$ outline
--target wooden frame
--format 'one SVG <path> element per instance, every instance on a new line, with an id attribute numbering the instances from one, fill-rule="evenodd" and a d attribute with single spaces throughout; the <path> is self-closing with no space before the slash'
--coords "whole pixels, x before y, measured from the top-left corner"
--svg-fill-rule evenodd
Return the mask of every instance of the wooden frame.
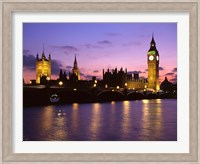
<path id="1" fill-rule="evenodd" d="M 2 140 L 0 140 L 2 152 L 1 161 L 7 163 L 24 162 L 28 163 L 35 162 L 99 162 L 151 162 L 157 161 L 162 162 L 194 162 L 198 163 L 198 110 L 197 112 L 198 104 L 198 95 L 197 91 L 198 85 L 198 47 L 200 47 L 199 41 L 198 24 L 199 17 L 198 10 L 200 6 L 199 2 L 194 0 L 192 1 L 161 2 L 152 2 L 154 3 L 146 2 L 121 2 L 91 2 L 87 1 L 71 2 L 65 2 L 53 3 L 48 1 L 39 2 L 41 3 L 31 1 L 25 2 L 14 2 L 11 0 L 6 0 L 0 3 L 0 10 L 1 14 L 0 21 L 1 28 L 0 35 L 0 42 L 2 42 L 0 49 L 2 53 L 2 76 L 3 74 L 2 83 L 2 101 L 2 110 L 0 110 L 1 120 L 2 121 L 1 134 Z M 11 16 L 15 11 L 88 11 L 166 11 L 170 12 L 175 11 L 184 11 L 189 12 L 190 24 L 190 36 L 189 34 L 190 42 L 190 80 L 190 89 L 189 87 L 190 101 L 189 103 L 190 113 L 189 117 L 190 121 L 190 153 L 186 154 L 109 154 L 18 154 L 12 153 L 12 144 L 11 140 L 12 132 L 11 133 L 12 126 L 11 122 L 12 120 L 11 116 L 12 110 L 12 67 L 11 63 L 12 55 L 12 49 Z"/>

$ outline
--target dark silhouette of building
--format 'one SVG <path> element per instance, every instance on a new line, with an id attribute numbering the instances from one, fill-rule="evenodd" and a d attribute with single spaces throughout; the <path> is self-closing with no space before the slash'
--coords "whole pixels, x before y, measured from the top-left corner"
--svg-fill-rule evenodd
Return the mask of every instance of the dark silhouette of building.
<path id="1" fill-rule="evenodd" d="M 75 74 L 76 75 L 78 80 L 80 80 L 80 73 L 77 62 L 76 58 L 76 54 L 75 56 L 74 65 L 73 64 L 72 74 L 71 74 L 73 78 Z"/>
<path id="2" fill-rule="evenodd" d="M 60 69 L 59 78 L 59 80 L 63 81 L 67 79 L 67 76 L 65 70 L 64 73 L 62 69 Z"/>
<path id="3" fill-rule="evenodd" d="M 127 68 L 124 72 L 123 68 L 122 68 L 118 71 L 116 67 L 115 69 L 111 71 L 108 68 L 107 72 L 104 72 L 104 69 L 103 72 L 103 81 L 105 85 L 105 86 L 110 87 L 117 87 L 117 86 L 121 88 L 125 86 L 125 84 L 127 81 Z"/>
<path id="4" fill-rule="evenodd" d="M 168 80 L 166 76 L 165 79 L 162 83 L 161 82 L 160 89 L 163 90 L 165 92 L 171 92 L 175 89 L 174 85 L 170 82 Z"/>
<path id="5" fill-rule="evenodd" d="M 66 72 L 61 69 L 60 68 L 59 78 L 57 80 L 57 85 L 65 87 L 67 86 L 67 77 Z"/>
<path id="6" fill-rule="evenodd" d="M 106 73 L 103 69 L 103 81 L 106 88 L 109 87 L 129 88 L 134 89 L 143 89 L 147 87 L 147 80 L 139 77 L 139 73 L 135 72 L 134 74 L 129 74 L 127 73 L 127 69 L 123 70 L 122 68 L 118 71 L 116 67 L 115 69 L 111 71 L 108 69 Z"/>

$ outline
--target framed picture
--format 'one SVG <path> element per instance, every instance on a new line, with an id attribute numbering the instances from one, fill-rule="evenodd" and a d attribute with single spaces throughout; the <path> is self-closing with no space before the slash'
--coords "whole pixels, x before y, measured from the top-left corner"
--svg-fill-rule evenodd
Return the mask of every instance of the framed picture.
<path id="1" fill-rule="evenodd" d="M 198 95 L 197 91 L 198 85 L 198 20 L 198 12 L 199 2 L 155 2 L 57 2 L 33 2 L 2 2 L 2 65 L 2 128 L 2 162 L 24 162 L 28 163 L 37 162 L 130 162 L 194 162 L 198 163 Z"/>

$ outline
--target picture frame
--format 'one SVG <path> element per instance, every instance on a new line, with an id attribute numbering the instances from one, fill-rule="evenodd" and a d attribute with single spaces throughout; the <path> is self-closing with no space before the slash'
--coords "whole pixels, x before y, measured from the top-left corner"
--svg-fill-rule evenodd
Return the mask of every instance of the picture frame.
<path id="1" fill-rule="evenodd" d="M 185 0 L 171 2 L 163 1 L 162 2 L 156 1 L 152 2 L 148 1 L 136 2 L 138 1 L 129 1 L 125 2 L 119 1 L 94 2 L 86 1 L 66 2 L 60 1 L 59 3 L 55 3 L 52 1 L 42 1 L 34 2 L 30 0 L 23 2 L 8 0 L 4 0 L 0 5 L 1 16 L 0 20 L 1 28 L 0 35 L 2 36 L 0 40 L 1 44 L 0 49 L 2 53 L 2 87 L 1 85 L 2 93 L 2 109 L 0 112 L 2 125 L 1 128 L 1 136 L 2 140 L 0 142 L 2 151 L 1 162 L 10 163 L 14 163 L 23 162 L 27 163 L 38 162 L 57 162 L 61 163 L 68 162 L 142 162 L 140 163 L 149 162 L 193 162 L 198 163 L 199 161 L 198 157 L 199 153 L 198 148 L 199 148 L 198 137 L 198 94 L 197 90 L 198 86 L 198 58 L 199 36 L 198 25 L 199 17 L 199 11 L 200 4 L 198 0 L 189 1 Z M 126 153 L 119 154 L 109 153 L 90 154 L 86 153 L 82 154 L 75 153 L 69 154 L 63 153 L 56 154 L 38 153 L 34 154 L 28 153 L 13 153 L 12 150 L 12 127 L 12 108 L 13 108 L 12 104 L 14 97 L 12 97 L 12 57 L 12 33 L 11 28 L 12 24 L 11 20 L 12 14 L 17 11 L 33 11 L 37 12 L 46 11 L 69 11 L 73 12 L 80 11 L 102 11 L 100 12 L 109 11 L 149 11 L 182 12 L 188 12 L 190 21 L 189 30 L 189 55 L 190 53 L 189 62 L 189 75 L 190 79 L 189 92 L 190 97 L 189 104 L 189 124 L 190 130 L 189 139 L 190 153 L 175 154 L 171 153 L 167 154 L 156 153 L 142 153 L 136 154 L 130 153 L 126 154 Z"/>

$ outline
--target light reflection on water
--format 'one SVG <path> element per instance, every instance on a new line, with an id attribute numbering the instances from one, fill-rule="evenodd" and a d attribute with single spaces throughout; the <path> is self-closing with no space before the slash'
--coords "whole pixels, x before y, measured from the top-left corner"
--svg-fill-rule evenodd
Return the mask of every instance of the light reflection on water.
<path id="1" fill-rule="evenodd" d="M 98 131 L 100 128 L 101 123 L 100 122 L 101 116 L 100 109 L 100 105 L 99 103 L 96 103 L 92 104 L 92 109 L 93 107 L 91 121 L 90 125 L 92 126 L 90 126 L 91 140 L 97 140 L 98 132 Z"/>
<path id="2" fill-rule="evenodd" d="M 124 137 L 128 136 L 128 135 L 130 131 L 129 132 L 130 126 L 130 101 L 123 101 L 122 119 L 121 124 L 122 122 L 122 133 Z"/>
<path id="3" fill-rule="evenodd" d="M 160 100 L 155 100 L 155 105 L 153 106 L 151 105 L 152 101 L 150 100 L 142 100 L 143 104 L 143 115 L 141 123 L 141 127 L 140 134 L 144 139 L 144 140 L 148 140 L 149 135 L 150 136 L 154 136 L 156 141 L 157 137 L 159 140 L 162 130 L 162 115 L 160 103 L 162 101 L 159 99 Z"/>
<path id="4" fill-rule="evenodd" d="M 176 140 L 177 134 L 177 101 L 173 99 L 167 100 L 156 99 L 156 100 L 127 101 L 102 103 L 80 104 L 74 103 L 74 104 L 38 107 L 25 108 L 23 112 L 23 132 L 24 140 L 38 140 L 46 141 L 53 140 L 76 141 L 144 141 L 148 140 L 150 141 L 159 140 L 167 141 Z"/>

